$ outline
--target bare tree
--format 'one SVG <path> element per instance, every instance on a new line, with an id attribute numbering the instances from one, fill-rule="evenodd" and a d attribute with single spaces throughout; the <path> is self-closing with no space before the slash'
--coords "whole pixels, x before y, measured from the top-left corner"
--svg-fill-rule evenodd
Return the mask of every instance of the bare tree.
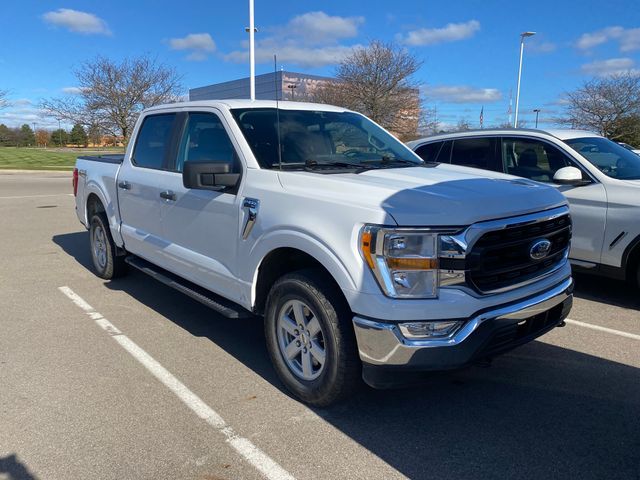
<path id="1" fill-rule="evenodd" d="M 56 98 L 42 101 L 41 106 L 48 115 L 74 124 L 78 123 L 89 129 L 95 129 L 98 125 L 101 130 L 114 136 L 120 136 L 125 143 L 131 133 L 135 122 L 141 110 L 155 105 L 177 101 L 181 88 L 180 82 L 181 78 L 174 69 L 159 63 L 147 57 L 125 59 L 119 63 L 104 57 L 99 56 L 82 64 L 75 72 L 79 89 L 78 95 L 72 98 Z"/>
<path id="2" fill-rule="evenodd" d="M 563 117 L 556 120 L 560 123 L 569 125 L 573 128 L 582 128 L 594 131 L 613 140 L 627 140 L 640 137 L 640 75 L 629 72 L 590 80 L 574 91 L 566 93 L 567 104 Z"/>
<path id="3" fill-rule="evenodd" d="M 456 127 L 456 131 L 466 131 L 471 130 L 471 125 L 469 121 L 465 118 L 461 118 L 463 119 L 458 120 Z"/>
<path id="4" fill-rule="evenodd" d="M 404 49 L 394 44 L 372 41 L 368 46 L 356 49 L 338 65 L 335 76 L 336 80 L 318 87 L 312 97 L 316 102 L 335 104 L 363 113 L 376 122 L 403 138 L 415 136 L 421 122 L 422 111 L 418 84 L 413 80 L 413 76 L 420 67 L 422 63 Z"/>

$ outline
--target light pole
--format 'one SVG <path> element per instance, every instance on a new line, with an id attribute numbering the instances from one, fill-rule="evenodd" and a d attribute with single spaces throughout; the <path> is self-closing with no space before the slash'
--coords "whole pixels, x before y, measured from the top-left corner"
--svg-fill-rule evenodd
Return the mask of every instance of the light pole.
<path id="1" fill-rule="evenodd" d="M 37 140 L 35 135 L 36 129 L 36 123 L 34 122 L 32 122 L 33 127 L 34 139 L 34 146 L 38 147 L 37 146 Z"/>
<path id="2" fill-rule="evenodd" d="M 523 55 L 524 45 L 524 38 L 532 36 L 537 32 L 526 31 L 528 32 L 524 32 L 519 36 L 521 37 L 520 46 L 520 54 L 518 75 L 517 88 L 516 102 L 514 124 L 514 128 L 517 128 L 518 122 L 518 112 L 519 104 L 520 88 L 522 68 Z"/>
<path id="3" fill-rule="evenodd" d="M 250 99 L 255 101 L 255 42 L 254 37 L 255 33 L 254 10 L 254 0 L 249 0 L 249 37 L 250 59 Z"/>
<path id="4" fill-rule="evenodd" d="M 536 130 L 538 127 L 538 120 L 539 112 L 542 110 L 538 109 L 535 109 L 532 111 L 536 113 L 535 126 Z"/>

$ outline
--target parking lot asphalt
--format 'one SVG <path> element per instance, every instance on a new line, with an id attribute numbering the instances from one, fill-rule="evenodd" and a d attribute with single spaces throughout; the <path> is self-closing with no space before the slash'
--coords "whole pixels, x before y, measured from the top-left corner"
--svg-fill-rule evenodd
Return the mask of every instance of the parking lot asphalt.
<path id="1" fill-rule="evenodd" d="M 524 478 L 640 479 L 640 292 L 624 283 L 583 276 L 576 277 L 576 296 L 570 324 L 493 361 L 491 366 L 428 376 L 420 387 L 383 391 L 362 388 L 352 400 L 329 409 L 311 409 L 290 397 L 279 382 L 268 360 L 260 321 L 223 319 L 198 303 L 136 271 L 117 281 L 102 281 L 92 273 L 87 234 L 75 217 L 69 173 L 0 174 L 0 386 L 0 479 L 243 479 L 266 478 L 335 479 L 455 478 L 460 479 Z M 95 320 L 102 316 L 185 388 L 173 390 L 129 351 Z M 199 416 L 184 398 L 196 398 L 224 420 L 226 430 Z M 94 309 L 91 318 L 58 289 L 65 285 Z M 601 331 L 583 327 L 581 322 L 613 330 Z"/>

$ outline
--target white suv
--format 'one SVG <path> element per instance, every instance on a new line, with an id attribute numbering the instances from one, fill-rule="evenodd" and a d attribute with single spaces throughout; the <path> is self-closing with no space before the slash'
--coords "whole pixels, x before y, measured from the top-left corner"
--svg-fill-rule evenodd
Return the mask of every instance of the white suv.
<path id="1" fill-rule="evenodd" d="M 449 163 L 506 173 L 554 185 L 568 198 L 574 223 L 570 256 L 572 264 L 577 270 L 640 283 L 640 157 L 616 143 L 591 132 L 576 130 L 495 129 L 442 134 L 410 142 L 409 146 L 427 162 Z"/>

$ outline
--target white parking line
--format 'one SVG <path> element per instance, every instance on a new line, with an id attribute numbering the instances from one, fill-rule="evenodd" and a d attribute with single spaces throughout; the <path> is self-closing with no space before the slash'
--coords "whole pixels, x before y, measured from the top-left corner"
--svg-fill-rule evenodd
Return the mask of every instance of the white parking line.
<path id="1" fill-rule="evenodd" d="M 197 415 L 215 429 L 223 434 L 227 442 L 246 460 L 269 480 L 294 480 L 293 476 L 257 447 L 249 440 L 237 435 L 224 419 L 145 351 L 126 336 L 110 322 L 70 288 L 65 285 L 58 289 L 81 309 L 129 353 Z"/>
<path id="2" fill-rule="evenodd" d="M 0 196 L 0 199 L 17 199 L 36 198 L 54 197 L 59 196 L 73 196 L 72 192 L 69 194 L 51 194 L 35 195 L 13 196 Z"/>
<path id="3" fill-rule="evenodd" d="M 640 340 L 640 335 L 638 335 L 626 332 L 608 328 L 588 323 L 578 321 L 570 319 L 565 319 L 565 322 L 573 325 L 586 328 L 604 332 L 617 335 L 624 337 L 633 339 Z"/>

